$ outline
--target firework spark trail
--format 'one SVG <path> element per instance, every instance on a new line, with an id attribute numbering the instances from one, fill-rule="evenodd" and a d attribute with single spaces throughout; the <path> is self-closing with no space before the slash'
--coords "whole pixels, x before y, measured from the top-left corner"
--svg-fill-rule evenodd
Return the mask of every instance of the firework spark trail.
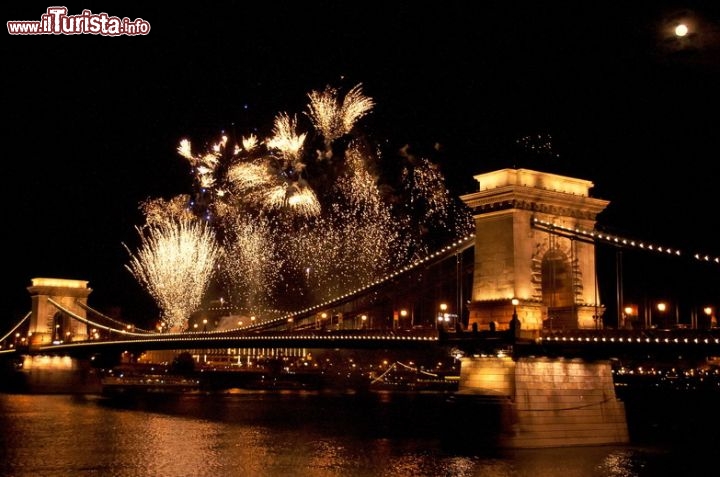
<path id="1" fill-rule="evenodd" d="M 376 179 L 367 169 L 360 151 L 351 147 L 346 154 L 347 174 L 335 181 L 333 194 L 336 199 L 326 210 L 322 216 L 303 226 L 288 241 L 288 253 L 298 264 L 298 269 L 308 270 L 308 287 L 315 291 L 313 299 L 327 299 L 348 292 L 384 273 L 395 264 L 394 260 L 399 234 L 390 210 L 382 200 Z"/>
<path id="2" fill-rule="evenodd" d="M 420 159 L 416 165 L 410 169 L 407 169 L 403 172 L 407 179 L 405 182 L 410 198 L 410 202 L 424 202 L 426 206 L 423 211 L 423 215 L 420 219 L 421 223 L 425 223 L 437 220 L 440 224 L 445 225 L 450 213 L 450 204 L 448 192 L 444 185 L 444 179 L 437 166 L 426 159 Z"/>
<path id="3" fill-rule="evenodd" d="M 274 177 L 271 173 L 267 165 L 259 162 L 243 162 L 232 165 L 228 170 L 227 179 L 234 191 L 241 197 L 247 194 L 253 194 L 257 190 L 263 190 L 278 185 Z"/>
<path id="4" fill-rule="evenodd" d="M 215 186 L 215 172 L 220 160 L 223 151 L 226 146 L 228 140 L 227 136 L 223 136 L 220 141 L 212 146 L 211 151 L 205 153 L 199 156 L 193 155 L 191 143 L 188 139 L 183 139 L 177 149 L 178 153 L 189 161 L 192 167 L 199 185 L 203 188 L 211 188 Z"/>
<path id="5" fill-rule="evenodd" d="M 273 237 L 269 221 L 263 217 L 254 217 L 242 214 L 234 217 L 234 221 L 226 237 L 226 243 L 221 261 L 222 265 L 221 270 L 227 281 L 232 302 L 238 307 L 244 310 L 261 309 L 266 308 L 271 305 L 272 291 L 275 285 L 280 279 L 280 271 L 283 265 L 283 261 L 275 257 L 275 248 L 272 243 Z"/>
<path id="6" fill-rule="evenodd" d="M 374 106 L 374 101 L 362 93 L 362 85 L 358 84 L 349 90 L 341 102 L 338 96 L 338 89 L 329 86 L 323 91 L 313 91 L 307 95 L 310 101 L 306 114 L 312 122 L 314 127 L 324 138 L 325 147 L 324 158 L 330 158 L 332 154 L 331 144 L 340 137 L 351 132 L 357 121 L 370 112 Z"/>
<path id="7" fill-rule="evenodd" d="M 297 124 L 297 117 L 291 117 L 286 113 L 280 113 L 275 120 L 273 131 L 273 136 L 267 140 L 266 145 L 269 150 L 278 152 L 283 161 L 283 169 L 293 167 L 297 173 L 301 172 L 303 165 L 300 159 L 300 155 L 307 133 L 296 134 Z"/>
<path id="8" fill-rule="evenodd" d="M 189 207 L 191 201 L 189 195 L 179 195 L 168 200 L 165 200 L 161 198 L 149 199 L 141 203 L 139 207 L 145 218 L 147 225 L 153 225 L 165 223 L 175 220 L 193 220 L 195 217 Z"/>
<path id="9" fill-rule="evenodd" d="M 126 245 L 125 249 L 130 253 L 130 262 L 125 266 L 139 283 L 143 285 L 155 300 L 161 312 L 161 318 L 165 326 L 172 331 L 179 331 L 186 328 L 189 315 L 198 308 L 207 289 L 213 274 L 220 250 L 212 230 L 203 223 L 182 220 L 153 223 L 144 229 L 136 228 L 142 244 L 135 255 Z"/>

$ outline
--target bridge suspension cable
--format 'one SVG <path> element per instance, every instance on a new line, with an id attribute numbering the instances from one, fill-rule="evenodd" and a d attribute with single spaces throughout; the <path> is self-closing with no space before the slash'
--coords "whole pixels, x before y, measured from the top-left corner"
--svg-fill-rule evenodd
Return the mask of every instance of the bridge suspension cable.
<path id="1" fill-rule="evenodd" d="M 568 227 L 560 224 L 533 218 L 532 226 L 549 232 L 575 239 L 595 243 L 605 243 L 616 246 L 626 248 L 632 248 L 667 254 L 674 256 L 687 256 L 681 250 L 657 245 L 606 233 L 603 233 L 596 230 L 589 230 L 576 227 Z M 720 266 L 720 256 L 715 256 L 711 254 L 695 253 L 690 256 L 697 261 L 712 263 Z"/>
<path id="2" fill-rule="evenodd" d="M 81 308 L 111 322 L 122 326 L 126 328 L 128 326 L 132 326 L 134 330 L 135 330 L 147 333 L 153 333 L 153 331 L 143 329 L 129 323 L 122 322 L 118 320 L 106 315 L 82 302 L 76 300 L 76 302 Z"/>
<path id="3" fill-rule="evenodd" d="M 28 321 L 31 315 L 32 315 L 32 311 L 30 311 L 5 335 L 0 338 L 0 342 L 4 341 L 8 338 L 22 325 L 27 321 Z"/>
<path id="4" fill-rule="evenodd" d="M 126 329 L 116 329 L 87 319 L 82 317 L 67 309 L 60 304 L 56 302 L 51 298 L 48 298 L 48 302 L 54 306 L 60 311 L 77 320 L 88 325 L 96 327 L 107 331 L 119 333 L 130 336 L 147 336 L 148 332 L 137 333 Z"/>

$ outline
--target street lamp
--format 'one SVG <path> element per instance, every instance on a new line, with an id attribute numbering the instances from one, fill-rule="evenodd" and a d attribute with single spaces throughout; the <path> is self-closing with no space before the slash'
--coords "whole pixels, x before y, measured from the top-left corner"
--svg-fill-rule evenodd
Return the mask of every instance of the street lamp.
<path id="1" fill-rule="evenodd" d="M 712 307 L 708 306 L 707 306 L 703 308 L 703 312 L 704 312 L 707 318 L 706 320 L 706 324 L 707 328 L 712 328 L 712 311 L 713 311 Z"/>
<path id="2" fill-rule="evenodd" d="M 324 328 L 325 326 L 325 321 L 327 317 L 327 313 L 323 312 L 319 315 L 320 321 L 319 319 L 319 324 L 316 325 L 316 328 Z"/>
<path id="3" fill-rule="evenodd" d="M 512 298 L 511 302 L 513 306 L 513 311 L 512 318 L 510 324 L 510 330 L 514 337 L 518 337 L 520 329 L 520 324 L 517 312 L 517 305 L 519 304 L 519 300 L 516 298 Z"/>
<path id="4" fill-rule="evenodd" d="M 441 303 L 439 306 L 440 312 L 437 320 L 438 322 L 438 326 L 442 325 L 442 323 L 446 322 L 448 319 L 447 315 L 447 311 L 448 305 L 445 303 Z"/>
<path id="5" fill-rule="evenodd" d="M 664 325 L 664 317 L 663 315 L 667 308 L 667 304 L 663 302 L 659 302 L 656 306 L 658 311 L 660 315 L 660 319 L 661 325 Z"/>
<path id="6" fill-rule="evenodd" d="M 627 328 L 627 320 L 632 320 L 633 312 L 634 311 L 632 306 L 625 306 L 624 311 L 624 315 L 623 319 L 622 328 Z"/>

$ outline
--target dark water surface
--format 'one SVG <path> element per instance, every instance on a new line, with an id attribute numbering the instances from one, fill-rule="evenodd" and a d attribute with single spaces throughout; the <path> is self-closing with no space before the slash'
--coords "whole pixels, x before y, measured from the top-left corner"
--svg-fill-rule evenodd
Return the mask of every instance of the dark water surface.
<path id="1" fill-rule="evenodd" d="M 389 476 L 584 477 L 603 476 L 712 475 L 720 457 L 718 417 L 701 418 L 705 410 L 667 408 L 659 403 L 632 403 L 649 412 L 645 417 L 629 419 L 634 442 L 625 446 L 572 447 L 556 449 L 516 450 L 495 449 L 485 443 L 488 432 L 482 420 L 464 408 L 459 408 L 441 394 L 335 394 L 294 391 L 290 392 L 243 392 L 227 394 L 160 395 L 123 401 L 111 400 L 92 395 L 42 395 L 0 394 L 0 475 L 21 477 L 92 476 L 215 476 Z"/>

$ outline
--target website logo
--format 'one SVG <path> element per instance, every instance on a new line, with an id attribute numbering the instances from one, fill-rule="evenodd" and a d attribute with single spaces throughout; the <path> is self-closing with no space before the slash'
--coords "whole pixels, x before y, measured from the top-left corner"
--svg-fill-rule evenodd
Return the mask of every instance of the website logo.
<path id="1" fill-rule="evenodd" d="M 75 35 L 86 34 L 106 36 L 128 36 L 147 35 L 150 31 L 150 23 L 140 18 L 133 20 L 126 17 L 121 18 L 104 13 L 94 14 L 88 9 L 83 10 L 81 14 L 75 15 L 68 15 L 68 8 L 60 6 L 47 7 L 46 13 L 42 14 L 39 21 L 7 21 L 8 33 L 12 35 Z"/>

